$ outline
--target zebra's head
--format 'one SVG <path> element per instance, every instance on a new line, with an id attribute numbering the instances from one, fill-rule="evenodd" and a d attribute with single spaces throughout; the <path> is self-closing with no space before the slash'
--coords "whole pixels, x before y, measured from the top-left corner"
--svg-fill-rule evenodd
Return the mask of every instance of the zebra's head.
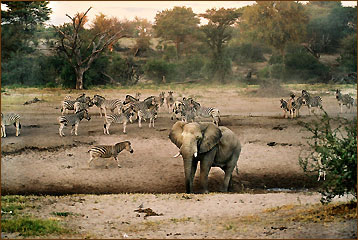
<path id="1" fill-rule="evenodd" d="M 337 89 L 336 92 L 336 99 L 340 99 L 341 93 L 339 89 Z"/>

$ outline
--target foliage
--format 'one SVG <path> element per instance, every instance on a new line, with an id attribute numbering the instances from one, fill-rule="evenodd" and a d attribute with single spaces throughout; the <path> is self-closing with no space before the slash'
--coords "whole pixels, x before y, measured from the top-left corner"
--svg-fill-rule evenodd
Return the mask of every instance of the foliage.
<path id="1" fill-rule="evenodd" d="M 113 55 L 112 56 L 112 61 L 109 65 L 108 68 L 108 73 L 113 79 L 109 82 L 112 83 L 118 83 L 123 86 L 124 85 L 133 85 L 137 83 L 139 79 L 139 76 L 143 74 L 142 70 L 138 63 L 135 62 L 133 58 L 122 58 L 119 54 L 115 54 Z"/>
<path id="2" fill-rule="evenodd" d="M 295 2 L 273 1 L 263 1 L 246 8 L 243 15 L 244 23 L 246 25 L 246 29 L 252 33 L 252 37 L 256 39 L 262 39 L 269 45 L 280 51 L 281 55 L 284 55 L 286 45 L 291 42 L 299 42 L 304 39 L 305 31 L 305 27 L 308 21 L 308 18 L 301 3 Z"/>
<path id="3" fill-rule="evenodd" d="M 49 16 L 52 11 L 47 5 L 50 2 L 46 1 L 39 2 L 33 1 L 18 1 L 14 2 L 10 1 L 3 1 L 2 4 L 5 4 L 7 8 L 6 10 L 1 10 L 1 28 L 2 26 L 1 35 L 2 61 L 10 57 L 10 55 L 16 52 L 22 52 L 29 53 L 33 51 L 33 47 L 30 46 L 30 42 L 34 41 L 33 37 L 36 31 L 37 26 L 43 25 L 45 21 L 49 20 Z"/>
<path id="4" fill-rule="evenodd" d="M 341 44 L 342 48 L 341 49 L 341 53 L 339 61 L 341 63 L 342 67 L 345 72 L 357 72 L 357 36 L 355 32 L 354 34 L 348 35 L 343 39 L 342 38 Z"/>
<path id="5" fill-rule="evenodd" d="M 298 76 L 302 79 L 306 79 L 314 77 L 319 77 L 322 81 L 328 80 L 329 68 L 325 65 L 319 62 L 313 55 L 309 54 L 307 50 L 301 46 L 294 45 L 290 45 L 287 49 L 285 64 L 288 76 L 294 74 Z"/>
<path id="6" fill-rule="evenodd" d="M 243 43 L 237 46 L 231 46 L 228 51 L 231 57 L 231 59 L 237 63 L 250 62 L 260 62 L 265 61 L 265 59 L 263 55 L 264 51 L 263 47 L 257 44 L 253 43 Z"/>
<path id="7" fill-rule="evenodd" d="M 167 62 L 167 61 L 160 59 L 152 59 L 147 61 L 146 65 L 144 67 L 145 74 L 149 76 L 151 78 L 157 83 L 159 83 L 163 82 L 163 76 L 165 76 L 166 81 L 170 82 L 171 81 L 175 79 L 176 73 L 176 64 Z"/>
<path id="8" fill-rule="evenodd" d="M 191 8 L 181 7 L 175 7 L 169 11 L 168 9 L 157 13 L 155 17 L 155 23 L 153 27 L 157 37 L 161 37 L 166 40 L 170 40 L 175 42 L 176 47 L 177 51 L 177 55 L 180 56 L 181 54 L 180 47 L 180 43 L 185 42 L 187 37 L 193 34 L 196 30 L 200 21 L 196 16 L 196 15 Z"/>
<path id="9" fill-rule="evenodd" d="M 343 7 L 340 2 L 327 2 L 327 4 L 318 4 L 315 2 L 311 2 L 305 6 L 306 11 L 309 16 L 309 21 L 307 27 L 307 39 L 314 50 L 321 53 L 332 53 L 337 51 L 337 47 L 342 39 L 347 35 L 356 32 L 357 13 L 356 8 L 347 7 Z"/>
<path id="10" fill-rule="evenodd" d="M 210 48 L 211 49 L 212 57 L 211 63 L 208 65 L 209 75 L 210 78 L 217 79 L 222 82 L 226 81 L 227 76 L 231 74 L 231 61 L 226 53 L 225 48 L 227 43 L 232 37 L 232 25 L 236 23 L 241 14 L 237 9 L 231 8 L 227 9 L 223 8 L 217 9 L 214 8 L 206 10 L 206 13 L 198 15 L 205 18 L 209 21 L 207 25 L 202 26 L 201 29 L 205 35 L 205 41 Z"/>
<path id="11" fill-rule="evenodd" d="M 30 217 L 17 217 L 12 219 L 2 219 L 1 224 L 2 232 L 11 233 L 17 232 L 26 237 L 29 236 L 46 235 L 56 233 L 65 233 L 69 231 L 62 227 L 58 221 L 50 220 L 46 220 L 38 219 Z"/>
<path id="12" fill-rule="evenodd" d="M 327 177 L 322 186 L 320 192 L 322 195 L 321 202 L 324 203 L 329 202 L 336 196 L 342 196 L 345 194 L 353 194 L 356 199 L 357 197 L 357 119 L 355 118 L 351 121 L 343 118 L 333 119 L 325 112 L 323 116 L 309 123 L 301 123 L 305 129 L 313 134 L 308 143 L 311 149 L 311 150 L 308 156 L 303 158 L 299 157 L 299 163 L 305 172 L 315 172 L 321 169 L 327 172 Z M 338 122 L 338 127 L 334 128 L 333 124 Z M 320 160 L 322 164 L 318 164 Z"/>

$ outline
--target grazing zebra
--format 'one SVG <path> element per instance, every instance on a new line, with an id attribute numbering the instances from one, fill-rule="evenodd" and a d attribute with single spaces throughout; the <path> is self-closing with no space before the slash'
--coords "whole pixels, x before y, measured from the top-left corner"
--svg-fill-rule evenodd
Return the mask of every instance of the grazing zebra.
<path id="1" fill-rule="evenodd" d="M 80 102 L 75 102 L 74 104 L 74 108 L 75 112 L 78 112 L 85 109 L 86 111 L 90 106 L 91 108 L 94 104 L 91 100 L 88 102 L 84 102 L 86 103 Z"/>
<path id="2" fill-rule="evenodd" d="M 349 110 L 352 107 L 353 110 L 354 100 L 351 96 L 350 96 L 347 94 L 342 95 L 340 91 L 340 90 L 337 89 L 336 92 L 336 98 L 340 106 L 340 113 L 342 113 L 342 106 L 345 105 Z"/>
<path id="3" fill-rule="evenodd" d="M 123 106 L 123 104 L 121 100 L 117 99 L 110 100 L 106 100 L 103 96 L 98 95 L 94 95 L 93 100 L 94 105 L 95 105 L 99 108 L 100 112 L 100 117 L 102 117 L 102 109 L 104 112 L 104 116 L 106 116 L 106 109 L 108 109 L 113 113 L 116 108 L 118 109 L 118 113 L 120 113 L 120 111 Z"/>
<path id="4" fill-rule="evenodd" d="M 58 119 L 58 121 L 60 125 L 59 130 L 59 134 L 61 137 L 66 135 L 63 132 L 64 125 L 65 126 L 70 125 L 72 126 L 71 133 L 72 135 L 74 130 L 76 136 L 77 136 L 77 132 L 78 126 L 80 122 L 83 118 L 87 119 L 88 121 L 91 119 L 89 115 L 87 110 L 82 110 L 74 114 L 72 114 L 61 116 Z"/>
<path id="5" fill-rule="evenodd" d="M 85 97 L 85 95 L 83 94 L 75 100 L 66 100 L 62 101 L 61 110 L 62 116 L 65 112 L 68 113 L 68 110 L 75 110 L 75 106 L 74 108 L 76 102 L 85 103 L 91 102 L 91 101 L 90 97 Z"/>
<path id="6" fill-rule="evenodd" d="M 211 117 L 213 119 L 213 123 L 217 125 L 218 127 L 220 120 L 220 113 L 218 109 L 217 108 L 209 107 L 204 107 L 202 106 L 197 102 L 193 100 L 191 100 L 191 105 L 192 103 L 194 110 L 195 108 L 196 114 L 197 116 L 207 118 Z"/>
<path id="7" fill-rule="evenodd" d="M 303 104 L 307 106 L 308 107 L 309 115 L 311 115 L 311 109 L 312 107 L 316 107 L 322 109 L 323 109 L 322 104 L 322 100 L 320 96 L 316 96 L 312 97 L 306 90 L 302 90 Z"/>
<path id="8" fill-rule="evenodd" d="M 20 115 L 19 115 L 15 113 L 9 113 L 5 114 L 1 113 L 1 137 L 6 137 L 6 131 L 5 126 L 8 126 L 13 124 L 16 128 L 16 136 L 19 136 L 20 134 L 21 125 L 20 122 Z"/>
<path id="9" fill-rule="evenodd" d="M 117 157 L 119 153 L 125 149 L 131 153 L 135 152 L 134 151 L 131 146 L 131 145 L 130 141 L 123 141 L 125 142 L 121 142 L 114 144 L 116 145 L 104 145 L 94 146 L 88 151 L 90 154 L 90 160 L 88 161 L 88 165 L 90 168 L 90 164 L 94 159 L 103 158 L 109 158 L 113 157 L 115 161 L 116 161 L 119 168 L 121 168 L 121 165 L 120 165 Z"/>
<path id="10" fill-rule="evenodd" d="M 132 118 L 134 115 L 133 109 L 131 107 L 125 110 L 122 109 L 122 113 L 120 114 L 112 114 L 105 116 L 104 129 L 104 134 L 110 134 L 109 132 L 109 128 L 112 123 L 122 123 L 123 125 L 123 133 L 127 134 L 126 133 L 126 126 L 128 122 L 128 121 L 132 123 Z"/>
<path id="11" fill-rule="evenodd" d="M 172 110 L 172 109 L 174 102 L 173 93 L 172 91 L 168 91 L 168 95 L 169 94 L 165 99 L 165 100 L 168 110 L 169 114 Z"/>
<path id="12" fill-rule="evenodd" d="M 159 106 L 157 104 L 147 109 L 139 109 L 138 114 L 138 118 L 139 128 L 143 127 L 142 126 L 141 123 L 142 118 L 145 122 L 147 118 L 148 120 L 149 118 L 149 128 L 151 128 L 151 125 L 154 129 L 154 122 L 157 117 L 157 113 Z"/>

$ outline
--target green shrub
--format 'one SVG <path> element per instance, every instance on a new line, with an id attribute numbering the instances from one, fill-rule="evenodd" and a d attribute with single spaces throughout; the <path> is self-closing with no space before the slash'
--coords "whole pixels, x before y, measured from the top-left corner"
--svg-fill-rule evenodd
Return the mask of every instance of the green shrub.
<path id="1" fill-rule="evenodd" d="M 205 64 L 205 62 L 203 58 L 200 56 L 196 55 L 194 56 L 193 56 L 181 59 L 177 66 L 178 70 L 178 71 L 180 74 L 179 76 L 182 78 L 188 78 L 197 79 L 202 77 L 202 70 Z"/>
<path id="2" fill-rule="evenodd" d="M 339 60 L 341 67 L 344 72 L 357 72 L 357 35 L 355 34 L 351 34 L 353 35 L 349 35 L 343 39 L 342 38 L 341 44 L 342 48 L 341 53 Z"/>
<path id="3" fill-rule="evenodd" d="M 313 134 L 309 139 L 308 143 L 311 150 L 308 156 L 303 158 L 299 157 L 299 164 L 305 172 L 316 172 L 321 169 L 326 171 L 327 177 L 322 186 L 320 192 L 322 195 L 321 202 L 324 203 L 329 202 L 336 196 L 342 196 L 345 194 L 353 194 L 356 199 L 357 197 L 357 120 L 355 117 L 352 121 L 341 118 L 333 119 L 325 113 L 323 116 L 309 123 L 300 123 L 304 128 Z M 338 124 L 338 127 L 333 128 L 333 124 Z M 318 164 L 320 160 L 322 165 Z"/>
<path id="4" fill-rule="evenodd" d="M 260 62 L 265 61 L 265 59 L 263 55 L 264 51 L 264 48 L 257 44 L 247 43 L 243 43 L 238 46 L 234 46 L 229 48 L 228 51 L 233 61 L 238 63 L 247 62 Z"/>
<path id="5" fill-rule="evenodd" d="M 162 59 L 152 59 L 148 61 L 144 67 L 145 74 L 149 77 L 153 79 L 156 83 L 161 83 L 163 78 L 164 75 L 167 81 L 169 82 L 174 80 L 176 76 L 177 68 L 176 64 L 172 63 L 169 63 L 169 62 Z"/>

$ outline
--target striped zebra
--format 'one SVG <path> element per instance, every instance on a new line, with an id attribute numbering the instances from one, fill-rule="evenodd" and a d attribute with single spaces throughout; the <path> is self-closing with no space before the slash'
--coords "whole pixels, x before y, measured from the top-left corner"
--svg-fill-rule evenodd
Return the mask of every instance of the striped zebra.
<path id="1" fill-rule="evenodd" d="M 342 113 L 342 108 L 344 104 L 349 110 L 352 106 L 352 109 L 353 111 L 354 99 L 348 94 L 341 95 L 343 94 L 337 88 L 336 93 L 336 98 L 340 106 L 340 113 Z"/>
<path id="2" fill-rule="evenodd" d="M 218 127 L 220 120 L 220 114 L 219 109 L 211 107 L 204 107 L 202 106 L 197 102 L 193 100 L 191 100 L 191 103 L 196 112 L 196 115 L 200 117 L 207 118 L 211 117 L 213 119 L 213 123 L 217 125 Z"/>
<path id="3" fill-rule="evenodd" d="M 299 96 L 295 101 L 294 109 L 295 109 L 296 116 L 299 116 L 299 113 L 300 109 L 304 103 L 303 103 L 304 101 L 302 96 Z"/>
<path id="4" fill-rule="evenodd" d="M 139 128 L 141 128 L 142 127 L 141 122 L 142 118 L 145 122 L 147 118 L 148 120 L 149 118 L 149 128 L 151 128 L 151 125 L 154 129 L 154 122 L 157 117 L 157 114 L 159 106 L 157 104 L 147 109 L 139 109 L 138 112 L 138 118 Z"/>
<path id="5" fill-rule="evenodd" d="M 141 94 L 142 93 L 138 92 L 135 94 L 135 97 L 139 102 L 140 98 Z"/>
<path id="6" fill-rule="evenodd" d="M 21 124 L 20 123 L 20 115 L 19 115 L 15 113 L 9 113 L 5 114 L 1 113 L 1 137 L 6 137 L 6 131 L 5 126 L 8 126 L 13 124 L 16 128 L 16 137 L 20 135 Z"/>
<path id="7" fill-rule="evenodd" d="M 287 101 L 281 98 L 280 103 L 281 103 L 280 108 L 282 108 L 282 109 L 284 113 L 284 117 L 287 118 L 289 113 L 291 119 L 295 117 L 295 103 L 293 98 L 292 97 Z"/>
<path id="8" fill-rule="evenodd" d="M 80 122 L 83 118 L 87 119 L 88 121 L 91 119 L 89 115 L 87 110 L 82 110 L 74 114 L 72 114 L 61 116 L 58 119 L 58 121 L 60 125 L 59 130 L 59 134 L 61 137 L 66 135 L 63 132 L 63 128 L 68 125 L 70 125 L 72 126 L 71 133 L 72 135 L 74 130 L 76 136 L 78 135 L 77 132 L 78 126 Z"/>
<path id="9" fill-rule="evenodd" d="M 165 100 L 168 110 L 169 114 L 172 110 L 174 102 L 173 93 L 172 91 L 168 91 L 168 95 L 165 99 Z"/>
<path id="10" fill-rule="evenodd" d="M 106 116 L 106 110 L 108 109 L 113 113 L 115 108 L 117 108 L 119 114 L 123 106 L 123 104 L 121 100 L 119 99 L 108 100 L 106 99 L 102 96 L 96 94 L 95 96 L 94 94 L 93 101 L 94 105 L 95 105 L 99 108 L 100 112 L 100 117 L 102 117 L 102 109 L 104 112 L 104 116 Z"/>
<path id="11" fill-rule="evenodd" d="M 122 123 L 123 125 L 123 133 L 126 134 L 126 126 L 128 122 L 128 121 L 132 123 L 132 118 L 134 115 L 133 109 L 131 107 L 125 110 L 122 109 L 122 112 L 119 114 L 116 113 L 105 116 L 104 127 L 104 134 L 110 134 L 109 132 L 109 128 L 112 123 Z"/>
<path id="12" fill-rule="evenodd" d="M 184 97 L 182 99 L 176 100 L 173 104 L 171 120 L 177 119 L 178 120 L 181 118 L 182 118 L 183 113 L 185 116 L 185 112 L 189 111 L 193 108 L 193 104 L 191 102 L 192 99 L 190 98 L 188 99 Z M 178 117 L 179 115 L 180 117 Z"/>
<path id="13" fill-rule="evenodd" d="M 187 109 L 189 110 L 183 111 L 181 112 L 182 120 L 182 121 L 187 122 L 192 121 L 190 122 L 194 122 L 194 120 L 196 116 L 196 111 L 193 107 L 192 109 Z"/>
<path id="14" fill-rule="evenodd" d="M 302 90 L 302 95 L 303 101 L 302 101 L 304 105 L 306 105 L 308 107 L 309 115 L 311 115 L 311 108 L 313 107 L 320 108 L 321 110 L 323 109 L 322 104 L 322 100 L 320 96 L 316 96 L 312 97 L 306 90 Z"/>
<path id="15" fill-rule="evenodd" d="M 82 102 L 75 102 L 74 104 L 74 108 L 75 112 L 78 112 L 82 110 L 86 110 L 93 106 L 94 104 L 91 100 L 89 101 L 84 103 Z"/>
<path id="16" fill-rule="evenodd" d="M 91 100 L 89 96 L 85 97 L 85 95 L 83 94 L 75 100 L 66 100 L 62 101 L 61 107 L 61 111 L 62 115 L 65 114 L 65 111 L 68 115 L 68 110 L 71 110 L 75 111 L 75 107 L 74 107 L 76 102 L 84 103 L 91 102 Z"/>
<path id="17" fill-rule="evenodd" d="M 94 159 L 103 158 L 109 158 L 113 157 L 115 161 L 116 161 L 119 168 L 121 168 L 121 166 L 119 163 L 118 158 L 118 154 L 124 150 L 126 150 L 133 154 L 134 150 L 132 149 L 130 141 L 123 141 L 125 142 L 121 142 L 114 144 L 116 145 L 101 145 L 90 147 L 92 148 L 88 151 L 90 154 L 90 159 L 88 163 L 89 168 L 91 163 Z"/>

